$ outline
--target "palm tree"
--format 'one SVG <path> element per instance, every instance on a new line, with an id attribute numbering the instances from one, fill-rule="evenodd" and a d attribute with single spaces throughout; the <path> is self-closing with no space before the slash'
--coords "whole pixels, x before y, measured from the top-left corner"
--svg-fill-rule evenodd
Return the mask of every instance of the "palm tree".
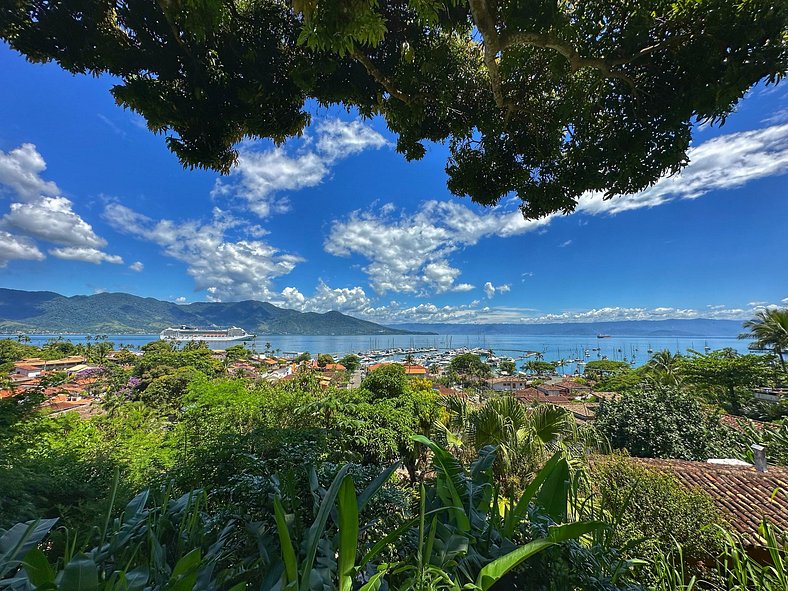
<path id="1" fill-rule="evenodd" d="M 665 349 L 654 354 L 646 364 L 648 370 L 659 383 L 667 385 L 679 385 L 680 381 L 680 377 L 678 373 L 681 356 L 679 353 L 673 354 L 669 350 Z"/>
<path id="2" fill-rule="evenodd" d="M 788 350 L 788 308 L 782 309 L 768 309 L 757 312 L 754 318 L 744 322 L 742 326 L 750 331 L 740 334 L 739 338 L 744 339 L 749 338 L 754 340 L 752 346 L 759 349 L 771 349 L 778 357 L 783 370 L 787 372 L 785 354 Z"/>
<path id="3" fill-rule="evenodd" d="M 465 453 L 476 453 L 487 445 L 496 445 L 499 450 L 494 470 L 498 479 L 513 489 L 531 473 L 535 472 L 550 456 L 559 450 L 571 458 L 583 455 L 587 449 L 607 450 L 608 445 L 603 437 L 591 426 L 578 426 L 571 412 L 558 406 L 546 404 L 528 408 L 512 396 L 503 396 L 489 400 L 477 409 L 472 408 L 467 402 L 450 397 L 443 401 L 449 414 L 444 426 L 449 445 L 465 449 Z"/>

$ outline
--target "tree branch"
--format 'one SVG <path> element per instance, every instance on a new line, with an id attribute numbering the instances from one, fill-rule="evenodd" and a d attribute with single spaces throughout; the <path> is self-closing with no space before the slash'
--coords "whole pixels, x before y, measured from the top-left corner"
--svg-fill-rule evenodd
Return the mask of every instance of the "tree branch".
<path id="1" fill-rule="evenodd" d="M 391 79 L 386 76 L 364 53 L 354 48 L 350 53 L 353 58 L 364 66 L 370 76 L 372 76 L 391 96 L 409 105 L 412 104 L 412 98 L 408 95 L 398 90 Z"/>
<path id="2" fill-rule="evenodd" d="M 495 19 L 488 7 L 486 0 L 469 0 L 472 16 L 477 29 L 483 38 L 483 56 L 488 72 L 495 101 L 498 107 L 502 109 L 507 107 L 503 92 L 501 78 L 497 58 L 500 48 L 500 41 Z"/>
<path id="3" fill-rule="evenodd" d="M 612 60 L 584 57 L 572 46 L 553 35 L 545 33 L 517 32 L 510 32 L 503 35 L 500 39 L 500 46 L 501 50 L 517 45 L 526 45 L 555 50 L 568 60 L 572 73 L 584 68 L 592 68 L 601 72 L 605 77 L 624 80 L 637 94 L 637 89 L 632 78 L 625 73 L 611 69 L 615 65 L 622 65 L 630 62 L 659 48 L 661 44 L 656 45 L 646 48 L 631 58 Z"/>

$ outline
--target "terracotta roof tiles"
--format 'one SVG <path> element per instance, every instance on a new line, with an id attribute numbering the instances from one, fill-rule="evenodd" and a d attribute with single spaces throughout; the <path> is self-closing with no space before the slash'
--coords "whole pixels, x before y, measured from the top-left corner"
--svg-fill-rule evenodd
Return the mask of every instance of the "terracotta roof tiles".
<path id="1" fill-rule="evenodd" d="M 638 463 L 662 471 L 670 472 L 683 484 L 688 487 L 699 487 L 710 495 L 723 516 L 749 543 L 755 545 L 759 544 L 758 528 L 763 518 L 767 518 L 779 531 L 788 532 L 788 467 L 770 466 L 765 473 L 759 472 L 752 466 L 741 466 L 669 459 L 632 458 Z M 774 494 L 776 489 L 783 489 Z"/>

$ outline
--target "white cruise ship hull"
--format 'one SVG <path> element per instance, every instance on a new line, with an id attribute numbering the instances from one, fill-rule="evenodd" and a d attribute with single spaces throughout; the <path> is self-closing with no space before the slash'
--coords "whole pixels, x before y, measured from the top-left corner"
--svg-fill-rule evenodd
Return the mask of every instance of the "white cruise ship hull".
<path id="1" fill-rule="evenodd" d="M 215 342 L 246 341 L 254 339 L 254 335 L 234 336 L 223 336 L 219 337 L 207 336 L 203 337 L 195 335 L 185 335 L 174 337 L 160 335 L 160 340 L 174 341 L 179 342 L 194 341 Z"/>

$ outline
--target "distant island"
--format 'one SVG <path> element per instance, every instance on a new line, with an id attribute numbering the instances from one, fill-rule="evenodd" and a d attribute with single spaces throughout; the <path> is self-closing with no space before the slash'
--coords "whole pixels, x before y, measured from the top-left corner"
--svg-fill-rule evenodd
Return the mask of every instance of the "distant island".
<path id="1" fill-rule="evenodd" d="M 394 325 L 396 328 L 404 330 L 436 332 L 447 335 L 467 335 L 572 336 L 586 336 L 595 338 L 599 334 L 627 337 L 734 337 L 742 332 L 742 320 L 697 319 L 636 320 L 620 321 L 604 321 L 580 323 L 504 324 L 452 324 L 406 323 Z"/>
<path id="2" fill-rule="evenodd" d="M 329 336 L 434 334 L 407 329 L 393 328 L 359 319 L 334 311 L 323 313 L 303 312 L 281 308 L 269 303 L 250 300 L 238 302 L 201 302 L 181 305 L 152 298 L 144 298 L 125 293 L 104 293 L 86 296 L 64 296 L 55 292 L 17 290 L 0 288 L 0 333 L 34 332 L 48 333 L 156 334 L 168 327 L 184 325 L 203 327 L 220 326 L 237 326 L 257 335 L 304 335 Z"/>

